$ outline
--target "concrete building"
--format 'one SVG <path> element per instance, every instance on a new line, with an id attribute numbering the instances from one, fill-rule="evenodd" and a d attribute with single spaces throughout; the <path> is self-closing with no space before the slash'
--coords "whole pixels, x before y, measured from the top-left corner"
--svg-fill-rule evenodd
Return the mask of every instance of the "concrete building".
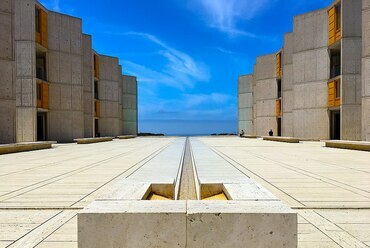
<path id="1" fill-rule="evenodd" d="M 238 85 L 238 93 L 239 91 L 238 99 L 239 115 L 238 120 L 239 118 L 238 125 L 238 130 L 244 130 L 245 133 L 253 133 L 254 131 L 253 108 L 253 75 L 244 75 L 239 78 Z"/>
<path id="2" fill-rule="evenodd" d="M 363 140 L 367 140 L 370 141 L 370 0 L 362 0 L 362 35 L 363 39 L 362 46 L 362 136 Z"/>
<path id="3" fill-rule="evenodd" d="M 369 94 L 365 91 L 367 77 L 363 76 L 361 81 L 361 67 L 367 66 L 360 60 L 366 61 L 366 44 L 366 26 L 362 27 L 361 15 L 362 6 L 364 17 L 367 13 L 366 4 L 362 5 L 361 1 L 353 0 L 336 0 L 326 8 L 294 17 L 293 26 L 293 32 L 285 34 L 283 48 L 275 56 L 264 56 L 257 58 L 254 74 L 256 88 L 252 89 L 255 103 L 255 135 L 267 135 L 267 130 L 272 129 L 275 135 L 288 136 L 311 139 L 369 140 L 368 134 L 369 126 L 369 109 L 366 105 Z M 269 77 L 267 74 L 261 75 L 261 70 L 270 71 Z M 271 74 L 275 65 L 276 84 L 272 73 Z M 273 110 L 273 101 L 276 97 L 275 114 Z"/>
<path id="4" fill-rule="evenodd" d="M 277 81 L 276 68 L 275 69 L 276 61 L 275 62 L 276 55 L 274 54 L 262 56 L 257 58 L 257 62 L 255 68 L 255 72 L 254 76 L 255 84 L 253 88 L 253 93 L 255 104 L 256 110 L 255 127 L 255 133 L 258 135 L 266 135 L 271 128 L 276 134 L 278 131 L 278 119 L 276 113 L 276 101 L 278 97 Z"/>
<path id="5" fill-rule="evenodd" d="M 34 0 L 10 0 L 1 2 L 0 7 L 0 108 L 0 143 L 24 142 L 42 140 L 54 140 L 60 142 L 71 142 L 74 138 L 91 137 L 96 135 L 113 136 L 124 134 L 122 106 L 123 98 L 122 69 L 117 58 L 99 55 L 93 52 L 91 36 L 82 33 L 82 20 L 77 18 L 50 11 Z M 137 110 L 137 105 L 131 109 Z"/>
<path id="6" fill-rule="evenodd" d="M 122 102 L 123 124 L 123 134 L 128 135 L 138 134 L 138 94 L 137 81 L 136 77 L 123 75 L 122 80 L 123 94 Z"/>

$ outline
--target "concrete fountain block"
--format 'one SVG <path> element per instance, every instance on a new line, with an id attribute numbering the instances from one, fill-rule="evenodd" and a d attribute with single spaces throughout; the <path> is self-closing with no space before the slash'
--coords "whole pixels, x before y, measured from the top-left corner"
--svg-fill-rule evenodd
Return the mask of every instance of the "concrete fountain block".
<path id="1" fill-rule="evenodd" d="M 186 201 L 96 201 L 78 214 L 78 248 L 98 248 L 121 247 L 134 248 L 138 247 L 142 248 L 157 247 L 165 248 L 186 247 Z"/>
<path id="2" fill-rule="evenodd" d="M 253 201 L 188 201 L 187 206 L 187 247 L 196 248 L 208 247 L 217 248 L 231 247 L 238 248 L 254 248 L 258 247 L 269 248 L 283 247 L 290 248 L 297 248 L 297 214 L 289 208 L 278 201 L 259 202 Z"/>

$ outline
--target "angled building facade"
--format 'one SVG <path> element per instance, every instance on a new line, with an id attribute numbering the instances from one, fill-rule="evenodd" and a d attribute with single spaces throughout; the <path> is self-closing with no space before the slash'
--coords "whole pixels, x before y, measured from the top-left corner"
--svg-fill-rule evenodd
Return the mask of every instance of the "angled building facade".
<path id="1" fill-rule="evenodd" d="M 71 142 L 74 138 L 101 136 L 115 136 L 124 134 L 123 125 L 124 121 L 122 112 L 123 92 L 122 69 L 117 58 L 95 54 L 92 48 L 92 37 L 83 33 L 81 19 L 50 11 L 34 0 L 11 0 L 0 2 L 0 84 L 0 143 L 27 142 L 32 141 L 51 140 L 61 142 Z"/>
<path id="2" fill-rule="evenodd" d="M 271 61 L 264 66 L 264 70 L 275 65 L 276 73 L 276 84 L 270 83 L 269 88 L 257 86 L 260 82 L 260 75 L 259 64 L 266 56 L 257 58 L 254 74 L 256 86 L 253 90 L 253 102 L 260 102 L 255 107 L 255 135 L 267 135 L 267 130 L 272 129 L 276 135 L 313 139 L 369 140 L 369 109 L 367 105 L 367 85 L 366 64 L 368 45 L 368 31 L 366 17 L 369 12 L 369 5 L 368 1 L 348 0 L 336 0 L 326 8 L 294 17 L 293 26 L 293 32 L 284 35 L 284 42 L 282 50 L 277 52 L 275 59 L 271 54 Z M 276 92 L 276 123 L 267 121 L 262 122 L 257 119 L 266 115 L 266 109 L 272 110 L 271 101 L 267 100 L 274 95 L 261 99 L 260 95 L 266 95 L 270 90 Z"/>

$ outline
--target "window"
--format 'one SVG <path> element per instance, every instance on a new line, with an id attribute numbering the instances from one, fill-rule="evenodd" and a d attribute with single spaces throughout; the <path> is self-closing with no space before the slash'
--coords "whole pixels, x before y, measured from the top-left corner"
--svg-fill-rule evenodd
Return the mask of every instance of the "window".
<path id="1" fill-rule="evenodd" d="M 98 85 L 98 81 L 94 81 L 94 95 L 95 99 L 99 99 Z"/>
<path id="2" fill-rule="evenodd" d="M 36 59 L 36 78 L 41 79 L 39 80 L 47 81 L 46 68 L 46 59 L 45 54 L 37 54 Z"/>
<path id="3" fill-rule="evenodd" d="M 331 53 L 330 58 L 330 65 L 331 63 L 330 72 L 330 78 L 334 78 L 340 75 L 341 75 L 341 51 L 339 50 L 331 50 L 330 53 Z"/>
<path id="4" fill-rule="evenodd" d="M 278 98 L 281 98 L 282 96 L 282 85 L 281 80 L 277 80 L 278 95 Z"/>
<path id="5" fill-rule="evenodd" d="M 40 10 L 41 9 L 37 8 L 35 10 L 35 29 L 37 33 L 41 33 L 40 16 Z"/>
<path id="6" fill-rule="evenodd" d="M 341 4 L 339 4 L 335 7 L 336 9 L 336 29 L 338 32 L 341 28 Z"/>

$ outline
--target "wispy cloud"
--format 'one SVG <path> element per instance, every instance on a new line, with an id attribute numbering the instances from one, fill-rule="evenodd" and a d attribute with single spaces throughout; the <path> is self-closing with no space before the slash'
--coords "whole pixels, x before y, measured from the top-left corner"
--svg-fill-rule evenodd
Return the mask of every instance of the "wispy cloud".
<path id="1" fill-rule="evenodd" d="M 163 120 L 174 119 L 197 119 L 201 120 L 208 119 L 232 119 L 234 116 L 237 108 L 235 104 L 236 101 L 235 96 L 216 92 L 205 94 L 189 94 L 185 93 L 174 96 L 170 98 L 163 98 L 163 97 L 154 95 L 150 96 L 145 96 L 141 103 L 140 116 L 145 119 L 159 119 Z"/>
<path id="2" fill-rule="evenodd" d="M 59 0 L 52 0 L 52 9 L 55 11 L 60 12 L 61 11 L 60 2 Z"/>
<path id="3" fill-rule="evenodd" d="M 165 67 L 162 72 L 156 72 L 148 68 L 144 70 L 136 71 L 134 72 L 139 74 L 145 74 L 143 76 L 144 80 L 149 81 L 155 81 L 160 82 L 159 79 L 169 86 L 175 87 L 181 89 L 190 88 L 194 87 L 195 83 L 200 82 L 207 82 L 210 78 L 210 74 L 208 68 L 202 63 L 196 60 L 189 55 L 170 46 L 156 37 L 150 34 L 145 33 L 133 32 L 129 32 L 125 35 L 139 36 L 159 46 L 160 48 L 159 54 L 164 57 L 167 61 Z M 159 77 L 151 77 L 154 75 Z"/>
<path id="4" fill-rule="evenodd" d="M 200 8 L 205 15 L 206 19 L 208 25 L 232 36 L 247 36 L 253 38 L 257 38 L 257 35 L 247 31 L 239 29 L 237 25 L 240 20 L 251 20 L 256 16 L 275 0 L 193 0 Z"/>
<path id="5" fill-rule="evenodd" d="M 229 101 L 232 97 L 228 95 L 219 93 L 212 93 L 210 94 L 184 94 L 183 97 L 184 98 L 182 102 L 186 104 L 184 105 L 189 108 L 198 106 L 203 104 L 207 105 L 211 105 L 213 104 L 217 105 L 221 105 Z"/>

